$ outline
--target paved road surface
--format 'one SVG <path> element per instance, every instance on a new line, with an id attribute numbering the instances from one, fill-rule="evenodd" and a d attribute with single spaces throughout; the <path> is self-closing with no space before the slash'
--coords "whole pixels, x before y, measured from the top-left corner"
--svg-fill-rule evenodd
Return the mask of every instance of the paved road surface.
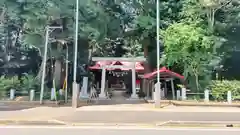
<path id="1" fill-rule="evenodd" d="M 32 108 L 31 106 L 23 105 L 9 105 L 4 103 L 0 103 L 0 111 L 14 111 L 27 109 Z"/>
<path id="2" fill-rule="evenodd" d="M 57 117 L 56 119 L 61 121 L 75 123 L 146 123 L 166 121 L 172 120 L 173 121 L 240 121 L 239 112 L 165 112 L 143 111 L 83 111 L 81 112 L 75 112 L 74 114 L 66 116 L 61 117 Z"/>
<path id="3" fill-rule="evenodd" d="M 151 129 L 131 128 L 128 127 L 124 128 L 109 127 L 109 128 L 103 127 L 105 128 L 97 127 L 90 127 L 86 128 L 78 127 L 41 127 L 35 128 L 27 127 L 23 128 L 17 127 L 13 127 L 9 128 L 5 127 L 0 127 L 1 134 L 2 133 L 8 135 L 14 135 L 18 134 L 29 135 L 55 135 L 53 134 L 60 135 L 77 135 L 81 134 L 86 135 L 121 135 L 125 134 L 136 135 L 147 135 L 145 134 L 158 135 L 160 134 L 165 135 L 215 135 L 239 135 L 240 133 L 240 129 L 209 129 L 211 128 L 205 129 L 181 129 L 173 128 Z"/>

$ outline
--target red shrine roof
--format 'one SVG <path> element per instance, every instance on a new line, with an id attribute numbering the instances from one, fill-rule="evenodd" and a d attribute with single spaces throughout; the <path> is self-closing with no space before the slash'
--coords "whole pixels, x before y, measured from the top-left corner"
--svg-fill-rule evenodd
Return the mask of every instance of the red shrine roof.
<path id="1" fill-rule="evenodd" d="M 143 78 L 147 79 L 151 79 L 156 76 L 157 76 L 157 73 L 160 72 L 160 77 L 163 78 L 179 78 L 180 80 L 184 80 L 184 76 L 181 75 L 172 71 L 167 69 L 166 67 L 162 67 L 159 71 L 155 71 L 150 73 L 144 74 Z"/>

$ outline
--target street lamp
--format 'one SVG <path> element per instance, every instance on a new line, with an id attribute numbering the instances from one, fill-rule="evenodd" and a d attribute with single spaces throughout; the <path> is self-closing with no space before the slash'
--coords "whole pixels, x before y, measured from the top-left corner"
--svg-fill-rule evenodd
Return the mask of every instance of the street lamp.
<path id="1" fill-rule="evenodd" d="M 160 0 L 157 0 L 156 5 L 156 30 L 157 34 L 156 32 L 157 40 L 156 38 L 157 44 L 157 72 L 158 70 L 157 75 L 157 83 L 155 85 L 155 107 L 158 107 L 156 108 L 160 107 L 160 103 L 161 95 L 160 97 L 161 92 L 161 88 L 160 75 L 160 70 L 159 72 L 160 68 L 160 36 L 159 38 L 160 34 L 160 15 L 159 4 Z"/>
<path id="2" fill-rule="evenodd" d="M 44 89 L 44 85 L 46 70 L 47 53 L 48 48 L 49 36 L 49 32 L 50 34 L 53 30 L 58 29 L 62 29 L 62 27 L 60 26 L 47 26 L 46 29 L 45 39 L 44 54 L 43 63 L 43 67 L 42 67 L 43 69 L 41 81 L 41 87 L 40 100 L 40 104 L 44 103 L 43 102 Z"/>
<path id="3" fill-rule="evenodd" d="M 78 85 L 76 79 L 77 81 L 77 62 L 78 46 L 78 22 L 79 18 L 78 20 L 79 12 L 79 0 L 76 0 L 76 4 L 75 19 L 75 36 L 74 51 L 74 64 L 73 71 L 74 69 L 73 74 L 73 81 L 72 94 L 73 92 L 72 97 L 72 106 L 73 108 L 77 108 L 78 91 Z"/>

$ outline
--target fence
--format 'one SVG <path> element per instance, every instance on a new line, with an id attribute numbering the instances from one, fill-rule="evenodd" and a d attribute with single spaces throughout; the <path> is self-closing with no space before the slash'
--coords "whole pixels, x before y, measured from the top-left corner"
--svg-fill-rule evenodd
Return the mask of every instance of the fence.
<path id="1" fill-rule="evenodd" d="M 210 90 L 205 90 L 204 93 L 193 93 L 189 92 L 184 88 L 180 90 L 177 90 L 177 100 L 186 100 L 190 99 L 199 100 L 203 99 L 204 102 L 208 102 L 212 100 L 213 100 L 213 98 L 212 94 Z M 230 92 L 229 90 L 226 95 L 226 100 L 228 103 L 232 103 L 233 99 L 231 90 Z"/>
<path id="2" fill-rule="evenodd" d="M 0 92 L 1 98 L 1 100 L 18 100 L 20 96 L 21 97 L 25 97 L 28 99 L 22 99 L 24 100 L 35 101 L 39 101 L 40 99 L 40 91 L 31 90 L 29 91 L 16 91 L 18 90 L 11 89 L 10 91 L 6 92 Z M 57 100 L 62 99 L 60 100 L 64 99 L 64 91 L 60 89 L 61 90 L 57 90 L 57 91 L 53 89 L 49 90 L 46 90 L 44 93 L 43 99 L 46 100 Z M 68 93 L 68 100 L 71 96 L 71 93 Z"/>

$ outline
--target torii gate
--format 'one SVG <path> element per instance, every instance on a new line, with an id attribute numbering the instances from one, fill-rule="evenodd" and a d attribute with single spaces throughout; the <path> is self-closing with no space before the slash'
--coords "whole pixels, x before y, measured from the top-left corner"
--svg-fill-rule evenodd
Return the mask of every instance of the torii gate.
<path id="1" fill-rule="evenodd" d="M 136 99 L 138 98 L 138 96 L 136 92 L 136 73 L 135 68 L 136 62 L 142 62 L 146 61 L 146 58 L 130 58 L 114 57 L 92 57 L 92 61 L 112 61 L 129 62 L 133 62 L 133 64 L 131 66 L 121 65 L 102 66 L 101 69 L 102 69 L 101 82 L 101 91 L 99 95 L 99 98 L 106 98 L 105 90 L 106 74 L 106 69 L 109 68 L 130 68 L 132 71 L 132 93 L 131 98 Z"/>

